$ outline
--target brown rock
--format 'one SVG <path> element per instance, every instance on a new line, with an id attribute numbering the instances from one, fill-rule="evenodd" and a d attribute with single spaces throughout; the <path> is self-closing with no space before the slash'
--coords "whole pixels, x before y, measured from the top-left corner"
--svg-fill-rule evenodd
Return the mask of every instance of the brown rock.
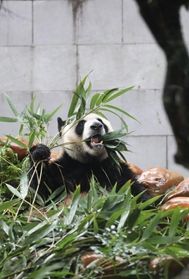
<path id="1" fill-rule="evenodd" d="M 180 208 L 185 209 L 189 208 L 189 197 L 175 197 L 171 199 L 170 199 L 161 206 L 160 209 L 162 209 L 166 211 L 177 208 L 178 207 L 182 207 Z"/>
<path id="2" fill-rule="evenodd" d="M 180 182 L 184 180 L 184 177 L 175 171 L 167 170 L 161 167 L 152 167 L 154 168 L 149 168 L 143 171 L 143 173 L 139 176 L 138 181 L 145 184 L 147 188 L 148 193 L 152 196 L 155 196 L 163 194 L 170 188 L 174 186 L 177 186 Z"/>
<path id="3" fill-rule="evenodd" d="M 88 267 L 88 265 L 94 262 L 94 265 L 99 266 L 103 269 L 104 276 L 108 278 L 108 275 L 111 275 L 111 279 L 112 278 L 117 279 L 122 277 L 120 275 L 119 277 L 119 272 L 125 270 L 127 265 L 124 262 L 123 258 L 116 256 L 115 261 L 114 263 L 111 259 L 105 259 L 103 255 L 99 255 L 92 252 L 89 252 L 81 257 L 81 261 L 83 262 L 83 266 L 84 268 Z M 114 277 L 112 277 L 113 273 L 114 275 Z"/>
<path id="4" fill-rule="evenodd" d="M 98 255 L 91 252 L 87 254 L 86 254 L 81 257 L 82 263 L 83 261 L 83 266 L 85 267 L 91 263 L 92 262 L 98 259 L 98 260 L 103 259 L 103 256 L 102 255 Z"/>
<path id="5" fill-rule="evenodd" d="M 189 263 L 189 259 L 187 258 L 181 258 L 179 259 L 182 264 L 181 266 L 174 258 L 173 258 L 169 256 L 169 257 L 156 258 L 151 261 L 149 265 L 149 270 L 157 274 L 157 279 L 159 275 L 158 274 L 159 272 L 162 268 L 163 267 L 168 264 L 168 274 L 169 278 L 175 275 L 176 275 L 182 271 L 183 267 L 184 266 L 185 266 Z"/>
<path id="6" fill-rule="evenodd" d="M 167 195 L 166 200 L 173 199 L 171 198 L 178 197 L 189 197 L 189 178 L 188 178 L 184 180 Z"/>

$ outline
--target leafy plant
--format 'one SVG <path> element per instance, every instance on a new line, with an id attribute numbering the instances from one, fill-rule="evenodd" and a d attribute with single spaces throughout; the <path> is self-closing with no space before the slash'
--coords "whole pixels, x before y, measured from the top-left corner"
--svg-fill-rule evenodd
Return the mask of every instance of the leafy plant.
<path id="1" fill-rule="evenodd" d="M 13 185 L 13 186 L 17 186 L 19 183 L 22 170 L 22 163 L 18 158 L 17 156 L 9 146 L 9 145 L 8 141 L 7 143 L 2 142 L 2 146 L 0 146 L 0 201 L 2 202 L 10 197 L 10 193 L 7 192 L 6 183 L 9 183 Z"/>
<path id="2" fill-rule="evenodd" d="M 12 218 L 6 214 L 0 215 L 0 222 L 2 227 L 0 240 L 1 244 L 0 249 L 0 278 L 28 278 L 138 278 L 153 278 L 153 273 L 149 271 L 148 266 L 151 260 L 158 255 L 165 256 L 173 256 L 178 260 L 179 257 L 185 257 L 188 253 L 188 231 L 183 225 L 183 218 L 188 212 L 177 213 L 169 212 L 164 213 L 157 210 L 145 210 L 145 206 L 149 205 L 149 201 L 145 204 L 141 205 L 136 203 L 137 198 L 132 199 L 129 184 L 126 184 L 117 194 L 115 188 L 110 193 L 98 187 L 93 178 L 91 182 L 91 189 L 84 199 L 80 196 L 80 190 L 79 186 L 72 196 L 72 202 L 68 208 L 60 204 L 58 208 L 52 208 L 52 204 L 44 214 L 33 215 L 29 224 L 27 214 L 21 215 L 14 220 L 15 215 L 14 210 L 18 205 L 18 198 L 0 206 L 0 211 L 9 210 L 12 214 Z M 95 256 L 97 258 L 84 268 L 85 261 L 85 257 L 91 258 Z M 172 217 L 171 226 L 169 226 L 168 217 Z M 99 191 L 104 193 L 99 196 Z M 157 228 L 162 225 L 162 230 Z M 167 279 L 170 277 L 158 277 Z M 180 226 L 174 226 L 175 223 Z M 150 203 L 154 202 L 153 198 Z"/>
<path id="3" fill-rule="evenodd" d="M 18 140 L 16 138 L 9 135 L 6 135 L 9 140 L 24 148 L 31 148 L 31 147 L 36 139 L 37 142 L 42 142 L 43 140 L 48 138 L 48 126 L 53 117 L 61 107 L 63 105 L 61 105 L 52 112 L 48 114 L 44 108 L 41 112 L 40 104 L 41 106 L 40 102 L 35 109 L 35 104 L 36 96 L 32 99 L 28 108 L 26 107 L 19 113 L 16 108 L 14 104 L 8 95 L 5 92 L 6 99 L 15 117 L 8 117 L 0 116 L 0 122 L 4 122 L 11 123 L 20 122 L 20 128 L 18 134 L 19 137 L 23 137 L 28 139 L 28 145 L 26 145 Z"/>

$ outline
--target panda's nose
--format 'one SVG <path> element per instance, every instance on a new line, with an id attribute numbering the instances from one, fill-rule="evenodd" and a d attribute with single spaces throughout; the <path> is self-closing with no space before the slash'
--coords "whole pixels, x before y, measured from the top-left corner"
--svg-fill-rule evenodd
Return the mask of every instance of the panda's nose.
<path id="1" fill-rule="evenodd" d="M 101 123 L 95 122 L 97 123 L 94 123 L 90 126 L 92 130 L 101 130 L 103 127 L 102 123 Z"/>

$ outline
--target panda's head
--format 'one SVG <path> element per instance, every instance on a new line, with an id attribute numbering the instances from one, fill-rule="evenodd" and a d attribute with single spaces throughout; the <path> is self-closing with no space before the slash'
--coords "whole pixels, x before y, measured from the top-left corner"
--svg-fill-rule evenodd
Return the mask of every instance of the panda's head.
<path id="1" fill-rule="evenodd" d="M 58 118 L 58 126 L 61 133 L 62 141 L 63 145 L 62 146 L 63 150 L 62 153 L 66 152 L 70 157 L 83 163 L 87 162 L 88 158 L 96 157 L 100 161 L 106 158 L 108 155 L 103 143 L 100 137 L 109 132 L 113 132 L 113 128 L 108 120 L 96 114 L 92 113 L 87 115 L 80 120 L 64 126 L 64 123 L 61 118 Z"/>

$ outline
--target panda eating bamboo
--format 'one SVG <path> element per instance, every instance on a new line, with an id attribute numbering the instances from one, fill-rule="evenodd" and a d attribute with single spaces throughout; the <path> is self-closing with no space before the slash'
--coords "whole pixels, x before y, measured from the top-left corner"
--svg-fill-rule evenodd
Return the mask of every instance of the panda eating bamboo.
<path id="1" fill-rule="evenodd" d="M 81 192 L 88 192 L 90 189 L 90 181 L 93 175 L 100 185 L 108 190 L 110 190 L 116 185 L 117 192 L 128 180 L 132 182 L 131 190 L 133 197 L 144 191 L 140 198 L 139 200 L 144 201 L 150 197 L 148 195 L 144 190 L 146 189 L 144 185 L 138 182 L 136 176 L 125 161 L 120 161 L 120 170 L 117 169 L 110 158 L 101 138 L 105 134 L 113 131 L 111 124 L 108 120 L 94 113 L 90 113 L 77 122 L 64 125 L 66 123 L 60 118 L 58 118 L 58 127 L 62 140 L 62 149 L 58 158 L 54 161 L 50 163 L 50 150 L 45 144 L 39 144 L 30 148 L 30 172 L 29 172 L 31 187 L 35 190 L 37 190 L 40 195 L 46 198 L 54 191 L 61 186 L 65 185 L 67 192 L 73 192 L 79 184 L 81 188 Z"/>

